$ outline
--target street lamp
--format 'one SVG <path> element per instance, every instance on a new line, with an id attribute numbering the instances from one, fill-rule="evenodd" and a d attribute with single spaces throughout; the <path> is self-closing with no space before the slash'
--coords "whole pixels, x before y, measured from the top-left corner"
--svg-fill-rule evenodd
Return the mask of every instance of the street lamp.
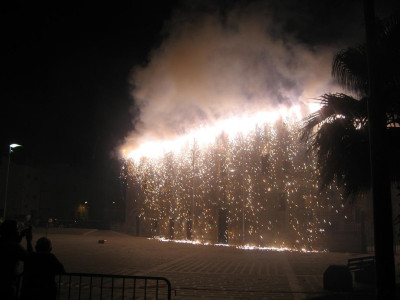
<path id="1" fill-rule="evenodd" d="M 7 203 L 8 189 L 9 175 L 10 165 L 11 153 L 12 153 L 14 148 L 19 147 L 21 147 L 21 145 L 13 143 L 9 145 L 9 152 L 7 168 L 6 178 L 5 193 L 4 203 L 3 216 L 4 221 L 6 217 L 6 207 Z"/>

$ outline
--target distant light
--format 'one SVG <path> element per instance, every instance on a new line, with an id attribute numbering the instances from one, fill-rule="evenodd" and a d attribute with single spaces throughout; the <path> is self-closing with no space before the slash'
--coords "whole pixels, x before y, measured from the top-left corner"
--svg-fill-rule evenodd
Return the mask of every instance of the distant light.
<path id="1" fill-rule="evenodd" d="M 83 202 L 86 204 L 88 204 L 88 201 Z"/>
<path id="2" fill-rule="evenodd" d="M 111 203 L 115 204 L 117 202 L 114 201 Z"/>
<path id="3" fill-rule="evenodd" d="M 22 147 L 21 146 L 21 145 L 13 143 L 14 144 L 10 144 L 10 148 Z"/>

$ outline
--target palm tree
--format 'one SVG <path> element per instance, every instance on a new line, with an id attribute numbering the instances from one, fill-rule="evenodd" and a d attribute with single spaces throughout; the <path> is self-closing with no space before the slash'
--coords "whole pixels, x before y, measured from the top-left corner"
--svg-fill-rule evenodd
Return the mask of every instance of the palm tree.
<path id="1" fill-rule="evenodd" d="M 332 75 L 351 95 L 340 93 L 331 93 L 320 96 L 321 109 L 309 115 L 304 121 L 302 137 L 317 154 L 317 165 L 321 178 L 321 188 L 325 188 L 334 182 L 342 188 L 347 198 L 354 199 L 358 195 L 369 190 L 370 186 L 370 167 L 368 129 L 369 125 L 367 103 L 369 97 L 368 84 L 367 54 L 366 45 L 345 48 L 334 56 L 332 67 Z M 378 100 L 384 107 L 386 114 L 386 153 L 389 157 L 390 165 L 386 168 L 392 181 L 397 181 L 400 177 L 400 87 L 400 14 L 396 13 L 390 17 L 376 22 L 377 31 L 378 77 L 383 91 Z"/>

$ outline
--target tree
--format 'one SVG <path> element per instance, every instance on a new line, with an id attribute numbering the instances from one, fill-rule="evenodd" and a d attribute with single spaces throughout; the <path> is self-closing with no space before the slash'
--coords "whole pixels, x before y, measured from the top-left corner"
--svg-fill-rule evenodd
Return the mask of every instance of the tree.
<path id="1" fill-rule="evenodd" d="M 320 96 L 321 109 L 311 114 L 305 119 L 302 138 L 311 144 L 311 148 L 317 152 L 317 166 L 321 175 L 321 188 L 325 188 L 334 182 L 342 188 L 346 197 L 352 199 L 361 193 L 368 191 L 370 187 L 370 167 L 368 129 L 369 125 L 367 103 L 369 98 L 367 56 L 366 45 L 361 45 L 354 47 L 348 47 L 335 55 L 332 65 L 332 75 L 350 95 L 342 93 L 331 93 Z M 379 96 L 379 101 L 384 107 L 386 114 L 386 153 L 390 160 L 387 170 L 392 181 L 397 181 L 400 177 L 400 158 L 398 154 L 400 143 L 400 41 L 400 16 L 398 12 L 387 18 L 376 22 L 378 73 L 382 92 Z"/>
<path id="2" fill-rule="evenodd" d="M 342 50 L 333 59 L 332 74 L 344 88 L 355 94 L 360 99 L 344 94 L 326 94 L 321 97 L 323 108 L 306 118 L 303 138 L 312 141 L 310 146 L 318 152 L 318 167 L 322 175 L 323 187 L 335 180 L 345 191 L 346 196 L 354 196 L 372 187 L 374 211 L 375 250 L 378 299 L 395 298 L 395 273 L 393 253 L 393 228 L 389 180 L 394 181 L 399 180 L 399 158 L 395 150 L 398 149 L 400 139 L 399 128 L 400 73 L 398 68 L 400 64 L 399 29 L 399 13 L 381 21 L 374 22 L 374 13 L 373 0 L 364 0 L 367 44 Z M 313 128 L 318 126 L 316 133 L 312 134 Z M 365 132 L 370 133 L 368 142 Z M 372 182 L 367 175 L 371 174 Z"/>

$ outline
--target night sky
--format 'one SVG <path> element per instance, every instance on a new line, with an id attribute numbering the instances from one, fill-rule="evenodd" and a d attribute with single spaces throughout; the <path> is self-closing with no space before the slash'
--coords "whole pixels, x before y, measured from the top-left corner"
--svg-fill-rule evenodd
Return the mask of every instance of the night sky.
<path id="1" fill-rule="evenodd" d="M 1 156 L 7 155 L 9 142 L 21 143 L 24 147 L 15 152 L 16 159 L 33 164 L 62 162 L 79 165 L 95 160 L 107 161 L 126 138 L 135 139 L 134 122 L 150 122 L 140 117 L 139 110 L 143 111 L 143 115 L 152 118 L 151 114 L 146 114 L 146 105 L 158 104 L 149 99 L 149 104 L 134 100 L 137 91 L 144 91 L 144 96 L 150 87 L 134 89 L 138 84 L 137 73 L 146 75 L 156 68 L 158 60 L 178 38 L 180 32 L 187 32 L 206 16 L 214 16 L 226 28 L 232 11 L 243 11 L 243 19 L 251 19 L 252 11 L 266 11 L 265 17 L 268 22 L 268 36 L 270 40 L 291 41 L 293 55 L 296 57 L 297 46 L 309 53 L 330 54 L 345 46 L 363 42 L 363 26 L 362 1 L 308 1 L 136 1 L 120 3 L 74 5 L 69 3 L 48 5 L 30 2 L 9 2 L 2 4 L 1 15 L 2 62 L 1 67 Z M 380 1 L 376 12 L 386 15 L 398 5 L 393 1 Z M 304 89 L 298 82 L 288 84 L 296 91 Z M 157 87 L 156 77 L 152 77 L 150 89 Z M 325 53 L 321 48 L 330 49 Z M 149 128 L 145 123 L 141 128 Z M 277 76 L 276 82 L 283 79 Z M 202 111 L 203 107 L 195 107 Z"/>
<path id="2" fill-rule="evenodd" d="M 95 5 L 81 4 L 77 6 L 70 4 L 50 6 L 34 3 L 25 4 L 10 2 L 1 9 L 1 32 L 3 49 L 1 79 L 2 84 L 1 95 L 2 102 L 1 117 L 1 154 L 7 153 L 9 143 L 17 142 L 23 145 L 22 149 L 17 151 L 29 162 L 61 162 L 80 164 L 99 155 L 107 158 L 132 126 L 130 110 L 132 102 L 128 77 L 131 68 L 135 65 L 145 63 L 148 51 L 160 43 L 162 24 L 170 13 L 172 7 L 158 4 L 154 1 L 135 1 L 135 4 L 117 5 Z"/>

